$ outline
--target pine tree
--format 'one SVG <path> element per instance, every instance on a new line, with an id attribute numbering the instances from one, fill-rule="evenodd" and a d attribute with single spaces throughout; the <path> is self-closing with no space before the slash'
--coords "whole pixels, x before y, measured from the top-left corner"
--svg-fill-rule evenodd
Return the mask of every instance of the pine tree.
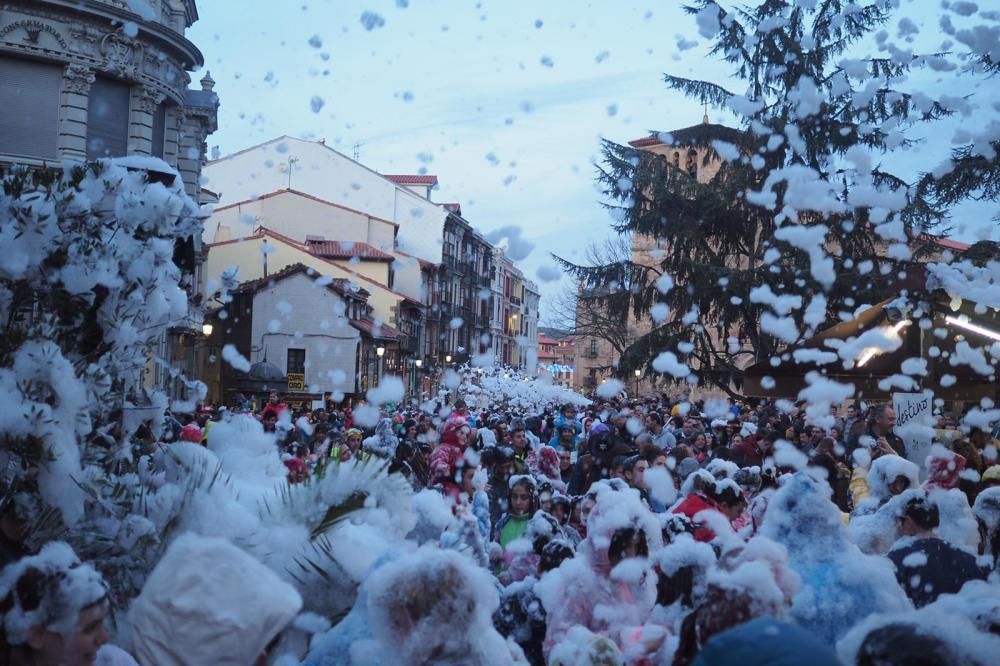
<path id="1" fill-rule="evenodd" d="M 943 222 L 946 213 L 926 191 L 881 168 L 879 157 L 914 145 L 905 131 L 914 124 L 932 122 L 948 114 L 938 103 L 916 105 L 910 94 L 895 87 L 920 60 L 903 57 L 852 59 L 847 54 L 891 20 L 894 3 L 885 1 L 864 5 L 844 0 L 814 2 L 767 0 L 754 7 L 727 11 L 711 0 L 698 0 L 686 10 L 696 17 L 703 34 L 716 34 L 710 52 L 733 66 L 735 79 L 746 86 L 741 95 L 712 82 L 665 75 L 666 86 L 704 104 L 733 112 L 741 121 L 738 129 L 705 123 L 660 137 L 671 147 L 705 149 L 706 161 L 725 159 L 717 173 L 702 183 L 686 168 L 661 155 L 605 141 L 598 173 L 618 234 L 654 237 L 665 250 L 657 265 L 628 261 L 586 267 L 555 257 L 589 291 L 612 294 L 597 297 L 616 317 L 646 319 L 655 303 L 666 303 L 671 315 L 632 345 L 618 367 L 623 376 L 648 365 L 660 351 L 674 351 L 695 370 L 699 382 L 712 384 L 735 395 L 741 384 L 743 366 L 770 358 L 785 344 L 810 335 L 823 325 L 863 304 L 883 300 L 908 260 L 923 251 L 922 236 Z M 750 290 L 766 287 L 775 295 L 799 296 L 799 303 L 767 305 L 767 294 Z M 783 327 L 773 322 L 787 315 L 798 334 L 774 336 Z M 676 285 L 663 295 L 655 284 L 662 274 L 670 277 Z"/>
<path id="2" fill-rule="evenodd" d="M 938 205 L 949 206 L 967 199 L 979 201 L 995 201 L 1000 199 L 1000 140 L 996 140 L 996 131 L 994 128 L 986 141 L 970 141 L 952 149 L 951 162 L 941 173 L 932 172 L 926 175 L 921 183 L 921 187 L 935 198 Z M 988 54 L 973 54 L 975 63 L 995 82 L 1000 78 L 1000 62 L 996 61 Z M 1000 220 L 1000 214 L 993 219 Z"/>

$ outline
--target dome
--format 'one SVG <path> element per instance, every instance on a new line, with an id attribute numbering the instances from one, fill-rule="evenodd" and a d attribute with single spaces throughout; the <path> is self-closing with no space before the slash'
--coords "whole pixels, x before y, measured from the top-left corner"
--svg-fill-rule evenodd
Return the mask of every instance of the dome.
<path id="1" fill-rule="evenodd" d="M 248 375 L 251 379 L 263 381 L 285 381 L 285 374 L 276 366 L 266 361 L 261 361 L 251 365 Z"/>

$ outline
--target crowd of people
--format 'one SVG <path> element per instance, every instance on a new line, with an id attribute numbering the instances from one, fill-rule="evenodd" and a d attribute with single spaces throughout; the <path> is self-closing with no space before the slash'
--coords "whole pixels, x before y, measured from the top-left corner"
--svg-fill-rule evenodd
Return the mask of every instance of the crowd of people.
<path id="1" fill-rule="evenodd" d="M 453 514 L 474 526 L 471 537 L 440 536 L 441 551 L 420 551 L 419 575 L 387 562 L 367 580 L 352 612 L 287 663 L 326 664 L 391 663 L 586 664 L 845 663 L 870 664 L 992 663 L 1000 642 L 1000 464 L 991 433 L 939 415 L 942 434 L 918 466 L 895 430 L 892 405 L 855 402 L 834 407 L 820 425 L 802 406 L 762 400 L 727 404 L 619 397 L 528 410 L 450 395 L 425 405 L 383 406 L 376 420 L 336 406 L 293 414 L 274 392 L 254 417 L 272 434 L 293 485 L 359 460 L 383 461 L 388 473 L 403 475 L 415 491 L 440 494 Z M 5 650 L 28 664 L 127 663 L 153 664 L 266 663 L 267 653 L 302 606 L 291 588 L 280 605 L 254 610 L 253 589 L 289 585 L 231 544 L 192 535 L 173 544 L 130 609 L 131 655 L 108 646 L 102 623 L 108 602 L 99 574 L 60 543 L 13 563 L 0 575 L 0 609 Z M 204 610 L 170 603 L 189 591 L 204 600 L 222 585 L 239 586 L 247 619 L 231 627 L 238 637 L 224 641 L 231 657 L 207 644 L 223 621 Z M 172 420 L 163 439 L 203 443 L 221 420 L 252 417 L 237 406 Z M 394 647 L 398 662 L 351 649 L 360 622 L 361 635 Z"/>

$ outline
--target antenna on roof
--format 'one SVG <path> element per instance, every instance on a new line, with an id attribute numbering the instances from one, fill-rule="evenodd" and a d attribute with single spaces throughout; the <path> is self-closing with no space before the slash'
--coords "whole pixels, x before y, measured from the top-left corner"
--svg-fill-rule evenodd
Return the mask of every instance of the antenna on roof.
<path id="1" fill-rule="evenodd" d="M 705 101 L 704 106 L 703 124 L 709 124 L 708 109 L 708 105 Z"/>
<path id="2" fill-rule="evenodd" d="M 353 146 L 353 158 L 354 160 L 358 160 L 360 156 L 360 149 L 362 144 L 360 143 L 355 143 Z"/>

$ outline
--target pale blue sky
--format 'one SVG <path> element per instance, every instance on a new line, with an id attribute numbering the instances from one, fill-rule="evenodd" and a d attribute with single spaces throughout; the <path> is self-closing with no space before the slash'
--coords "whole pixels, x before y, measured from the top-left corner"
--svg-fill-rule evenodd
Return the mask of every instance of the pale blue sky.
<path id="1" fill-rule="evenodd" d="M 434 201 L 462 203 L 464 216 L 483 232 L 514 223 L 537 248 L 521 266 L 532 279 L 553 251 L 572 258 L 608 234 L 608 219 L 592 180 L 601 136 L 621 142 L 647 135 L 649 129 L 668 130 L 700 122 L 703 110 L 679 94 L 664 90 L 662 72 L 724 81 L 728 69 L 705 57 L 705 42 L 678 2 L 482 0 L 386 0 L 200 1 L 200 20 L 188 34 L 204 53 L 221 99 L 220 130 L 208 140 L 225 154 L 283 134 L 323 139 L 349 156 L 360 143 L 360 162 L 385 173 L 414 173 L 423 168 L 441 179 Z M 924 30 L 918 38 L 939 45 L 937 3 L 921 2 L 911 15 Z M 976 210 L 958 236 L 975 236 L 996 207 Z M 365 11 L 379 15 L 385 24 L 367 31 L 361 20 Z M 560 283 L 539 283 L 545 297 L 554 294 Z M 681 51 L 682 39 L 700 44 Z M 927 80 L 928 89 L 942 86 L 934 77 Z M 728 118 L 710 109 L 713 122 Z M 317 113 L 314 96 L 323 100 Z"/>

